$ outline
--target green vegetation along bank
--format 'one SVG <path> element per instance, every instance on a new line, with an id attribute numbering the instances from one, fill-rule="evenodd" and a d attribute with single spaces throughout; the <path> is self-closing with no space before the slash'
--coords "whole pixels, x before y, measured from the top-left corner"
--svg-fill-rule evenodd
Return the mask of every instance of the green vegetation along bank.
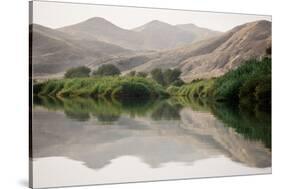
<path id="1" fill-rule="evenodd" d="M 34 95 L 43 96 L 71 97 L 89 97 L 96 98 L 100 97 L 111 98 L 149 98 L 164 97 L 168 95 L 164 88 L 153 80 L 148 78 L 139 77 L 117 76 L 108 76 L 104 77 L 98 77 L 76 78 L 71 79 L 51 80 L 42 83 L 38 83 L 33 85 L 33 91 Z"/>
<path id="2" fill-rule="evenodd" d="M 205 99 L 213 101 L 221 101 L 233 104 L 238 104 L 245 107 L 250 108 L 257 108 L 267 112 L 271 111 L 271 58 L 265 58 L 261 60 L 249 60 L 234 70 L 230 71 L 222 76 L 217 78 L 202 80 L 195 80 L 191 82 L 180 87 L 172 86 L 168 87 L 167 90 L 168 93 L 173 96 L 185 96 L 191 99 Z"/>
<path id="3" fill-rule="evenodd" d="M 271 112 L 271 58 L 267 57 L 260 60 L 253 59 L 247 61 L 236 69 L 229 72 L 217 78 L 205 79 L 197 79 L 185 84 L 180 78 L 181 71 L 177 69 L 169 69 L 165 70 L 157 69 L 152 70 L 151 73 L 141 73 L 131 72 L 124 76 L 120 76 L 120 71 L 113 65 L 102 65 L 90 74 L 91 70 L 86 67 L 80 67 L 69 69 L 66 73 L 64 79 L 58 80 L 51 80 L 41 83 L 37 83 L 33 85 L 34 94 L 44 96 L 75 97 L 79 96 L 97 98 L 95 97 L 128 98 L 150 98 L 172 96 L 180 96 L 187 97 L 192 100 L 197 99 L 203 99 L 218 102 L 225 102 L 234 105 L 239 105 L 250 109 L 257 108 L 263 111 Z"/>

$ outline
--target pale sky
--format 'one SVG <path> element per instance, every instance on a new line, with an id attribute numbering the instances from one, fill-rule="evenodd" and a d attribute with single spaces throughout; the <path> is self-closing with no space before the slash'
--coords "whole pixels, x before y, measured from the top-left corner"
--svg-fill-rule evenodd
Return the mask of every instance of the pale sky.
<path id="1" fill-rule="evenodd" d="M 163 9 L 124 7 L 97 5 L 66 3 L 35 1 L 33 5 L 33 19 L 34 23 L 53 28 L 57 28 L 78 23 L 93 17 L 101 17 L 122 28 L 127 29 L 131 29 L 140 26 L 153 20 L 157 20 L 174 25 L 179 24 L 186 24 L 191 23 L 201 27 L 203 27 L 219 31 L 226 31 L 238 25 L 258 20 L 267 20 L 271 21 L 271 16 L 261 15 L 234 14 L 226 13 L 201 12 L 195 11 L 171 10 Z"/>

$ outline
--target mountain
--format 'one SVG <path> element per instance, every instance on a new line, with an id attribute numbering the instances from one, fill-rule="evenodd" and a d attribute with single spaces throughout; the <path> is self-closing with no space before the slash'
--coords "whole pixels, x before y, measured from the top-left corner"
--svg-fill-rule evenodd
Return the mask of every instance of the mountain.
<path id="1" fill-rule="evenodd" d="M 163 51 L 155 53 L 142 55 L 144 61 L 139 65 L 129 70 L 144 71 L 149 71 L 155 68 L 180 68 L 182 72 L 182 78 L 187 81 L 197 78 L 208 78 L 221 75 L 232 69 L 234 69 L 238 66 L 244 62 L 242 61 L 252 58 L 258 58 L 264 55 L 267 47 L 271 46 L 271 22 L 262 20 L 263 21 L 258 21 L 244 24 L 236 27 L 229 31 L 216 37 L 179 48 L 176 49 Z M 115 62 L 119 66 L 120 62 L 127 62 L 126 58 Z M 126 72 L 126 66 L 124 63 L 121 68 Z"/>
<path id="2" fill-rule="evenodd" d="M 123 29 L 111 23 L 103 18 L 98 17 L 94 17 L 83 22 L 69 26 L 57 29 L 60 31 L 67 33 L 67 34 L 77 38 L 83 38 L 88 40 L 93 39 L 110 43 L 115 44 L 122 47 L 131 49 L 136 50 L 159 50 L 175 48 L 184 45 L 189 44 L 200 39 L 205 39 L 216 34 L 219 34 L 219 32 L 214 32 L 210 30 L 204 29 L 200 29 L 195 26 L 189 31 L 187 27 L 175 26 L 159 21 L 155 20 L 148 23 L 144 25 L 131 30 Z M 195 32 L 200 31 L 198 34 Z"/>
<path id="3" fill-rule="evenodd" d="M 121 46 L 125 48 L 134 49 L 139 49 L 139 45 L 142 41 L 140 37 L 136 32 L 128 30 L 123 29 L 111 23 L 103 18 L 97 17 L 95 17 L 74 25 L 68 26 L 61 28 L 58 29 L 59 31 L 64 32 L 70 35 L 78 38 L 82 38 L 86 40 L 90 40 L 94 39 Z"/>
<path id="4" fill-rule="evenodd" d="M 32 54 L 33 72 L 35 76 L 42 75 L 54 74 L 62 72 L 71 67 L 93 63 L 95 60 L 103 58 L 108 56 L 108 54 L 113 55 L 120 55 L 124 53 L 130 54 L 129 50 L 122 48 L 118 46 L 94 40 L 77 39 L 59 31 L 39 25 L 34 24 L 29 28 L 32 33 Z"/>
<path id="5" fill-rule="evenodd" d="M 38 76 L 56 74 L 61 74 L 68 68 L 80 65 L 86 65 L 93 69 L 100 65 L 109 63 L 117 65 L 124 74 L 132 70 L 149 72 L 155 68 L 180 68 L 182 72 L 182 79 L 188 81 L 198 78 L 207 78 L 219 76 L 236 67 L 243 63 L 243 61 L 252 58 L 258 58 L 264 55 L 267 47 L 271 46 L 271 22 L 262 20 L 248 23 L 238 26 L 224 33 L 214 33 L 215 36 L 211 37 L 213 31 L 204 32 L 208 29 L 200 28 L 193 25 L 178 25 L 174 26 L 158 21 L 153 21 L 142 26 L 129 31 L 118 27 L 114 25 L 102 18 L 93 18 L 84 22 L 57 30 L 48 28 L 38 25 L 33 25 L 33 41 L 32 45 L 33 49 L 32 56 L 34 76 Z M 173 45 L 178 46 L 177 41 L 190 40 L 191 32 L 198 33 L 197 36 L 206 35 L 211 38 L 195 42 L 176 48 L 170 49 Z M 164 49 L 156 51 L 132 51 L 121 47 L 125 46 L 127 47 L 140 46 L 142 48 L 150 46 L 152 49 L 164 46 L 169 49 Z M 181 36 L 183 28 L 190 28 L 185 37 Z M 124 46 L 119 46 L 114 44 L 119 44 Z"/>
<path id="6" fill-rule="evenodd" d="M 214 37 L 219 35 L 223 33 L 216 31 L 215 31 L 205 28 L 199 27 L 193 24 L 179 24 L 181 25 L 176 25 L 176 27 L 194 34 L 194 37 L 193 42 L 198 41 L 204 40 L 205 39 Z"/>
<path id="7" fill-rule="evenodd" d="M 134 29 L 133 30 L 137 32 L 141 35 L 143 40 L 142 39 L 143 45 L 142 43 L 143 48 L 160 49 L 169 49 L 177 47 L 184 45 L 189 44 L 194 40 L 195 34 L 187 30 L 183 30 L 179 28 L 166 23 L 155 20 L 144 25 Z"/>
<path id="8" fill-rule="evenodd" d="M 246 139 L 240 135 L 233 129 L 225 126 L 211 114 L 207 112 L 198 112 L 194 111 L 189 108 L 185 108 L 180 112 L 181 116 L 181 120 L 167 120 L 159 122 L 149 118 L 140 117 L 132 118 L 129 116 L 123 116 L 118 119 L 114 126 L 106 125 L 95 119 L 81 127 L 81 123 L 72 121 L 64 117 L 63 113 L 58 110 L 55 112 L 50 111 L 46 114 L 47 109 L 37 108 L 33 115 L 39 118 L 43 115 L 48 117 L 48 122 L 44 122 L 39 119 L 33 120 L 37 127 L 34 127 L 34 144 L 33 158 L 54 157 L 64 157 L 81 162 L 86 166 L 98 170 L 106 166 L 113 160 L 126 154 L 127 156 L 140 157 L 143 162 L 152 167 L 159 167 L 165 163 L 174 162 L 183 162 L 189 164 L 195 163 L 195 161 L 224 156 L 229 158 L 233 161 L 244 164 L 253 168 L 265 168 L 271 166 L 271 154 L 270 150 L 266 149 L 260 141 L 255 141 Z M 167 147 L 170 148 L 167 154 Z"/>

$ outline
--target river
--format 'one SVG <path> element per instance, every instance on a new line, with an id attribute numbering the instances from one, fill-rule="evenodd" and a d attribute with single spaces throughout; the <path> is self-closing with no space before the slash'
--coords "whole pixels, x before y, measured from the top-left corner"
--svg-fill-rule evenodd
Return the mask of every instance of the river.
<path id="1" fill-rule="evenodd" d="M 78 98 L 72 99 L 60 99 L 48 97 L 35 98 L 32 114 L 32 142 L 31 167 L 33 175 L 33 188 L 46 187 L 114 183 L 161 180 L 227 176 L 259 174 L 266 174 L 271 173 L 271 116 L 261 112 L 251 112 L 227 106 L 214 106 L 201 102 L 191 102 L 185 99 L 147 100 L 129 100 L 121 101 L 100 99 L 98 100 Z"/>

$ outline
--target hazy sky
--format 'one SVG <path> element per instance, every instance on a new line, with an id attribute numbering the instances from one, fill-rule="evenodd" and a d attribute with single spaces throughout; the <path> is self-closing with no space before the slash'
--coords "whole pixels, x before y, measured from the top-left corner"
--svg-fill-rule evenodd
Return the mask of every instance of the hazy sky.
<path id="1" fill-rule="evenodd" d="M 34 23 L 40 24 L 52 28 L 57 28 L 81 22 L 92 17 L 102 17 L 120 27 L 126 29 L 131 29 L 137 27 L 153 20 L 159 20 L 173 25 L 178 24 L 183 24 L 192 23 L 198 26 L 220 31 L 226 31 L 240 24 L 257 20 L 267 20 L 271 21 L 271 16 L 255 15 L 235 14 L 213 13 L 207 12 L 185 11 L 141 8 L 121 7 L 97 5 L 81 4 L 65 3 L 47 2 L 43 2 L 34 1 L 33 16 Z"/>

